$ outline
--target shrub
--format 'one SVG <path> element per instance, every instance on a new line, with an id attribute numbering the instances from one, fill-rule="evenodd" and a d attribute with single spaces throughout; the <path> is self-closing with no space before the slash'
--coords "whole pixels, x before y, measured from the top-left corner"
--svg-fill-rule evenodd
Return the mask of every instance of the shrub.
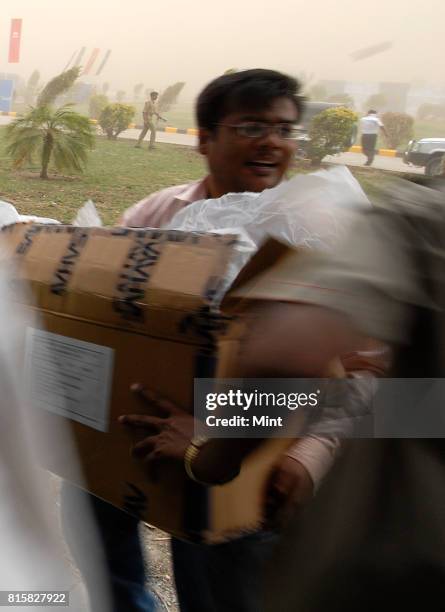
<path id="1" fill-rule="evenodd" d="M 97 119 L 99 118 L 103 110 L 109 103 L 108 97 L 100 93 L 95 95 L 91 96 L 89 103 L 89 114 L 90 118 Z"/>
<path id="2" fill-rule="evenodd" d="M 129 105 L 117 103 L 107 105 L 103 109 L 99 118 L 99 124 L 106 135 L 108 139 L 116 139 L 121 132 L 127 129 L 133 118 L 135 113 L 135 108 Z"/>
<path id="3" fill-rule="evenodd" d="M 341 107 L 330 108 L 316 115 L 313 119 L 310 126 L 309 131 L 310 142 L 308 148 L 308 155 L 314 164 L 320 163 L 325 156 L 335 154 L 349 149 L 358 117 L 356 113 L 347 108 Z"/>
<path id="4" fill-rule="evenodd" d="M 387 135 L 387 143 L 390 148 L 395 149 L 401 144 L 406 142 L 412 138 L 413 134 L 414 118 L 405 113 L 393 112 L 387 112 L 382 115 L 382 119 Z"/>

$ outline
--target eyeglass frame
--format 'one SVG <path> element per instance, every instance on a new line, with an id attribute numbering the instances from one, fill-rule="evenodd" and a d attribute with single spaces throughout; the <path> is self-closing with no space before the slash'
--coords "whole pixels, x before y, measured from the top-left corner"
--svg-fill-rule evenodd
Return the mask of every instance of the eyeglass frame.
<path id="1" fill-rule="evenodd" d="M 298 139 L 299 133 L 302 131 L 294 124 L 283 122 L 275 124 L 270 124 L 263 122 L 257 122 L 253 121 L 251 122 L 247 122 L 236 124 L 215 123 L 214 125 L 220 127 L 227 127 L 235 130 L 238 136 L 239 136 L 251 139 L 256 139 L 263 138 L 272 132 L 276 134 L 280 139 L 293 141 Z M 264 130 L 262 134 L 257 136 L 254 136 L 239 132 L 239 130 L 248 125 L 254 125 L 261 126 Z M 284 126 L 291 126 L 293 136 L 289 137 L 286 137 L 280 134 L 278 130 Z"/>

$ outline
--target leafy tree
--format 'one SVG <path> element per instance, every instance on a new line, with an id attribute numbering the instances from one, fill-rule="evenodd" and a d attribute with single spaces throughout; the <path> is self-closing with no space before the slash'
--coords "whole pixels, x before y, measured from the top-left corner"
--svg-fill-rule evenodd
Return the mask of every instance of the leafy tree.
<path id="1" fill-rule="evenodd" d="M 319 84 L 314 84 L 308 91 L 308 96 L 311 100 L 316 101 L 325 101 L 327 97 L 327 91 L 325 87 L 323 85 Z"/>
<path id="2" fill-rule="evenodd" d="M 314 164 L 319 164 L 325 156 L 335 154 L 349 149 L 357 120 L 358 120 L 358 115 L 350 109 L 342 107 L 330 108 L 314 116 L 309 129 L 309 134 L 310 140 L 308 148 L 308 155 Z"/>
<path id="3" fill-rule="evenodd" d="M 365 109 L 364 107 L 365 112 L 372 109 L 377 111 L 383 109 L 387 106 L 388 102 L 386 96 L 380 93 L 376 93 L 378 94 L 373 94 L 369 96 L 365 103 Z"/>
<path id="4" fill-rule="evenodd" d="M 102 111 L 99 118 L 99 123 L 102 129 L 107 136 L 107 138 L 115 140 L 121 132 L 127 129 L 133 118 L 135 113 L 135 108 L 129 105 L 117 103 L 106 105 Z"/>
<path id="5" fill-rule="evenodd" d="M 166 88 L 160 96 L 158 104 L 159 110 L 162 112 L 166 112 L 170 109 L 172 105 L 176 103 L 177 99 L 185 84 L 185 82 L 178 82 Z"/>
<path id="6" fill-rule="evenodd" d="M 37 107 L 47 106 L 53 104 L 56 98 L 71 88 L 79 76 L 82 67 L 76 66 L 60 74 L 49 81 L 39 95 L 37 101 Z"/>
<path id="7" fill-rule="evenodd" d="M 40 78 L 40 74 L 38 70 L 34 70 L 30 76 L 27 82 L 24 94 L 24 98 L 25 104 L 29 105 L 33 104 L 36 96 L 39 84 Z"/>
<path id="8" fill-rule="evenodd" d="M 89 116 L 94 119 L 98 119 L 102 111 L 109 103 L 108 97 L 102 94 L 98 94 L 91 96 L 89 103 Z"/>
<path id="9" fill-rule="evenodd" d="M 387 112 L 382 115 L 381 119 L 387 133 L 387 138 L 388 146 L 393 149 L 397 149 L 397 147 L 411 139 L 413 135 L 414 119 L 409 115 L 405 113 L 393 112 Z"/>
<path id="10" fill-rule="evenodd" d="M 329 96 L 327 99 L 328 102 L 330 102 L 342 104 L 349 107 L 350 108 L 354 108 L 354 101 L 352 97 L 348 94 L 344 93 L 340 93 Z"/>
<path id="11" fill-rule="evenodd" d="M 88 118 L 72 110 L 69 104 L 57 109 L 47 106 L 36 107 L 24 116 L 17 119 L 8 125 L 5 130 L 7 147 L 6 151 L 12 158 L 14 167 L 18 168 L 27 162 L 31 162 L 36 155 L 39 159 L 41 167 L 40 178 L 48 180 L 48 168 L 52 159 L 57 170 L 62 170 L 81 172 L 86 164 L 88 151 L 94 147 L 94 130 Z"/>
<path id="12" fill-rule="evenodd" d="M 419 108 L 417 112 L 417 118 L 420 120 L 445 120 L 445 104 L 441 104 L 423 103 Z"/>
<path id="13" fill-rule="evenodd" d="M 126 92 L 123 90 L 118 90 L 116 94 L 116 100 L 118 103 L 122 103 L 126 96 Z"/>

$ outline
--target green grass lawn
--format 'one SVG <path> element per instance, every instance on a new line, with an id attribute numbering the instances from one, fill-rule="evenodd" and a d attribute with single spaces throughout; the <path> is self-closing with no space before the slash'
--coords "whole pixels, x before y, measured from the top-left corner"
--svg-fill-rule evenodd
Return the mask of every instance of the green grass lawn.
<path id="1" fill-rule="evenodd" d="M 29 214 L 52 217 L 64 222 L 71 222 L 80 206 L 88 199 L 93 200 L 105 224 L 110 225 L 116 222 L 123 210 L 148 194 L 165 187 L 190 181 L 202 177 L 205 171 L 205 165 L 200 155 L 190 148 L 177 146 L 158 144 L 155 151 L 134 148 L 134 141 L 121 141 L 111 142 L 98 137 L 96 148 L 90 155 L 90 162 L 84 175 L 76 176 L 59 176 L 49 173 L 53 177 L 46 182 L 38 177 L 39 170 L 37 166 L 25 168 L 20 171 L 11 170 L 11 161 L 5 155 L 2 129 L 0 129 L 0 198 L 11 202 L 21 214 Z"/>

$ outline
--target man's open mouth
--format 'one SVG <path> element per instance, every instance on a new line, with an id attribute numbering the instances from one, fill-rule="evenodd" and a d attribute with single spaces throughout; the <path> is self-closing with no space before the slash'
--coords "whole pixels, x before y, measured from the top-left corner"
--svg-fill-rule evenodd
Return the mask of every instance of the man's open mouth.
<path id="1" fill-rule="evenodd" d="M 249 166 L 250 167 L 271 168 L 275 168 L 277 165 L 277 163 L 272 161 L 266 160 L 253 160 L 255 161 L 250 161 L 245 164 Z"/>

